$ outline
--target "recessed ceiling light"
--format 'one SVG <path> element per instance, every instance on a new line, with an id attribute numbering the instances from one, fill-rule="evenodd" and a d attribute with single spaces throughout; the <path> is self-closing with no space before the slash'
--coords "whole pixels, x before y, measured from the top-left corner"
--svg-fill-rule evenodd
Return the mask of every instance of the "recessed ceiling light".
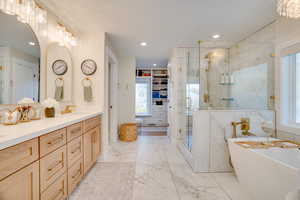
<path id="1" fill-rule="evenodd" d="M 219 34 L 216 34 L 212 36 L 212 38 L 217 39 L 221 37 Z"/>
<path id="2" fill-rule="evenodd" d="M 147 46 L 147 43 L 145 42 L 141 42 L 140 45 L 143 46 Z"/>
<path id="3" fill-rule="evenodd" d="M 153 64 L 153 66 L 157 66 L 157 64 Z"/>
<path id="4" fill-rule="evenodd" d="M 32 46 L 35 46 L 35 44 L 36 43 L 32 42 L 27 43 Z"/>

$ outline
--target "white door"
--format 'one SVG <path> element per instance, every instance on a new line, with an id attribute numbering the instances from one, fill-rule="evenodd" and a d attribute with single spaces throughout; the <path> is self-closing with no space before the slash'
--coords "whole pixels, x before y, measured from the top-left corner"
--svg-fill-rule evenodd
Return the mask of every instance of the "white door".
<path id="1" fill-rule="evenodd" d="M 109 67 L 108 73 L 109 77 L 108 84 L 109 84 L 108 89 L 109 90 L 108 95 L 108 103 L 109 107 L 108 118 L 108 125 L 110 134 L 109 139 L 109 141 L 114 142 L 116 142 L 118 138 L 118 130 L 117 109 L 118 89 L 118 84 L 117 69 L 117 65 L 112 63 L 109 63 Z"/>
<path id="2" fill-rule="evenodd" d="M 13 103 L 16 103 L 25 97 L 33 99 L 34 101 L 38 101 L 38 75 L 37 68 L 36 64 L 30 63 L 23 61 L 19 60 L 15 60 L 14 64 L 13 75 Z"/>

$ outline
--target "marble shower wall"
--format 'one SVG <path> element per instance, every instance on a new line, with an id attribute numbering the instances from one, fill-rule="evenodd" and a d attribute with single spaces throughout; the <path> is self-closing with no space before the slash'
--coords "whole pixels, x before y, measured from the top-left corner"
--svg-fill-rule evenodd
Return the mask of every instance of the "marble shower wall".
<path id="1" fill-rule="evenodd" d="M 242 96 L 248 93 L 257 93 L 257 96 L 267 96 L 267 102 L 263 97 L 262 100 L 257 102 L 257 109 L 261 109 L 263 107 L 269 109 L 274 109 L 274 103 L 271 96 L 274 96 L 275 74 L 275 62 L 274 55 L 275 51 L 276 29 L 276 22 L 269 25 L 258 31 L 242 41 L 238 42 L 237 44 L 230 48 L 230 68 L 232 72 L 244 71 L 246 72 L 248 68 L 259 67 L 263 68 L 267 64 L 267 71 L 266 75 L 267 85 L 267 91 L 252 87 L 252 91 L 249 91 L 250 88 L 244 88 L 248 90 L 241 92 L 238 96 Z M 238 98 L 236 102 L 237 106 L 244 109 L 247 104 L 244 105 L 242 101 Z M 252 104 L 251 108 L 249 106 L 245 109 L 254 109 Z M 255 81 L 257 77 L 253 76 L 253 81 Z M 236 84 L 240 84 L 237 81 Z"/>
<path id="2" fill-rule="evenodd" d="M 194 124 L 193 135 L 192 158 L 191 164 L 196 172 L 224 172 L 231 171 L 232 169 L 229 162 L 229 153 L 227 143 L 227 139 L 232 137 L 233 129 L 231 125 L 233 121 L 237 122 L 241 120 L 241 118 L 250 118 L 250 132 L 258 136 L 265 136 L 267 135 L 263 129 L 262 130 L 262 125 L 268 122 L 268 124 L 274 124 L 275 117 L 273 111 L 265 110 L 249 111 L 240 111 L 228 110 L 224 111 L 218 110 L 211 110 L 207 111 L 203 110 L 194 113 Z M 237 131 L 237 135 L 241 137 L 241 132 L 238 126 Z"/>
<path id="3" fill-rule="evenodd" d="M 205 61 L 205 57 L 209 52 L 211 56 L 211 63 L 208 69 L 208 84 L 210 100 L 210 107 L 217 109 L 223 108 L 246 109 L 274 109 L 274 100 L 270 97 L 274 96 L 275 74 L 275 62 L 274 55 L 275 51 L 276 29 L 276 23 L 272 23 L 243 40 L 235 44 L 229 48 L 210 48 L 209 50 L 203 47 L 201 54 L 202 54 L 201 59 Z M 232 73 L 235 75 L 246 73 L 248 69 L 255 67 L 263 67 L 267 65 L 266 75 L 265 79 L 267 83 L 266 89 L 262 89 L 255 87 L 245 87 L 245 89 L 235 90 L 233 95 L 234 88 L 238 86 L 243 87 L 248 84 L 248 85 L 260 78 L 260 74 L 254 75 L 253 73 L 252 80 L 243 80 L 245 81 L 236 80 L 234 85 L 224 85 L 220 84 L 222 73 Z M 257 96 L 268 98 L 263 98 L 252 105 L 246 104 L 242 97 L 248 94 L 252 94 L 256 92 Z M 223 99 L 233 98 L 235 101 L 227 101 Z"/>

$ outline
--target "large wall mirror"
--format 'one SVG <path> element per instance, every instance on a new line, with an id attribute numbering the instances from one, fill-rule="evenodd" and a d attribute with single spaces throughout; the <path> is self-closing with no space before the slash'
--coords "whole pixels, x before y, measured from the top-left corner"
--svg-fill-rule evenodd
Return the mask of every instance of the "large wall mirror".
<path id="1" fill-rule="evenodd" d="M 40 86 L 40 46 L 37 37 L 29 25 L 19 22 L 15 16 L 5 14 L 0 11 L 0 27 L 1 25 L 0 34 L 0 104 L 15 104 L 25 97 L 33 99 L 35 102 L 39 102 Z"/>

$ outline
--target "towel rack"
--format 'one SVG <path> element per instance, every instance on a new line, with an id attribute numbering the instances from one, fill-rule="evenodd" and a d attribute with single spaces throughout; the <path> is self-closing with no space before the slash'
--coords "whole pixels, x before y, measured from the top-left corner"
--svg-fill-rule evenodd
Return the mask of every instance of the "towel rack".
<path id="1" fill-rule="evenodd" d="M 83 78 L 81 82 L 82 84 L 82 86 L 87 87 L 92 86 L 92 84 L 93 84 L 91 79 L 88 77 L 84 77 L 86 78 Z M 85 81 L 86 82 L 90 83 L 87 85 L 85 85 Z"/>
<path id="2" fill-rule="evenodd" d="M 64 79 L 62 77 L 58 77 L 55 81 L 55 85 L 57 86 L 63 86 L 64 84 Z M 63 83 L 60 85 L 59 84 L 59 83 Z"/>

